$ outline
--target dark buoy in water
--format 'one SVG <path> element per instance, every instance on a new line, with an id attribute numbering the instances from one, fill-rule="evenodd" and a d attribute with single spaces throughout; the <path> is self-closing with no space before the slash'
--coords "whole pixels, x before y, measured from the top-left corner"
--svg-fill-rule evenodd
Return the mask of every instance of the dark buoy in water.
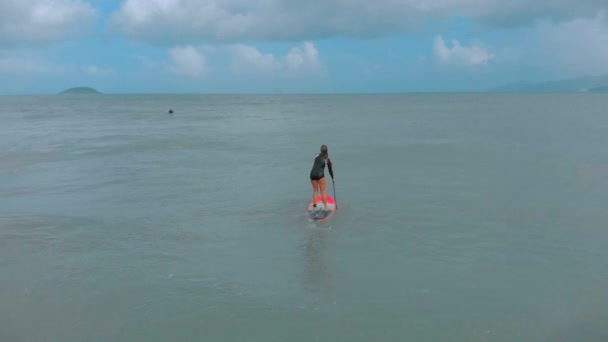
<path id="1" fill-rule="evenodd" d="M 174 113 L 172 109 L 170 109 L 168 113 L 172 115 L 174 114 L 172 113 Z"/>

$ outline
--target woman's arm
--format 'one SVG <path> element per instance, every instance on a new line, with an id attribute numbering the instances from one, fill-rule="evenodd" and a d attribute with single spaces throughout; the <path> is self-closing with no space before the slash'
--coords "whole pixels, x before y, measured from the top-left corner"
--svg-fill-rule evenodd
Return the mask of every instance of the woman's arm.
<path id="1" fill-rule="evenodd" d="M 332 167 L 332 163 L 331 159 L 328 158 L 327 164 L 330 176 L 331 176 L 332 180 L 334 179 L 333 169 Z"/>

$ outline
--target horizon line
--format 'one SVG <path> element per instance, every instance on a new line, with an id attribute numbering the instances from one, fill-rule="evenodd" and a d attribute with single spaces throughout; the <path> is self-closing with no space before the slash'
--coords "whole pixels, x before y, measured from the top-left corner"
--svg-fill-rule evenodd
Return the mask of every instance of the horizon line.
<path id="1" fill-rule="evenodd" d="M 360 92 L 262 92 L 258 93 L 250 92 L 115 92 L 109 92 L 107 93 L 101 92 L 89 94 L 64 94 L 60 92 L 54 93 L 17 93 L 13 94 L 7 93 L 0 93 L 0 96 L 67 96 L 71 97 L 92 96 L 102 96 L 107 95 L 111 96 L 130 95 L 159 95 L 163 96 L 172 95 L 188 95 L 192 96 L 211 95 L 215 96 L 220 95 L 235 96 L 233 95 L 246 96 L 279 96 L 283 95 L 292 96 L 299 96 L 308 95 L 319 96 L 323 95 L 327 96 L 336 95 L 419 95 L 442 94 L 563 94 L 567 93 L 578 94 L 603 94 L 600 92 L 593 92 L 566 90 L 553 90 L 549 91 L 537 90 L 489 90 L 467 91 L 451 91 L 414 91 Z"/>

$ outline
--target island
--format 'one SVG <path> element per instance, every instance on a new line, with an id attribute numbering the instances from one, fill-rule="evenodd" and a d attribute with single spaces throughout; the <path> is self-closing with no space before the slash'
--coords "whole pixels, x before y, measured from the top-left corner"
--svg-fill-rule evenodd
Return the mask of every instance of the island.
<path id="1" fill-rule="evenodd" d="M 60 93 L 61 94 L 78 94 L 80 95 L 85 94 L 103 94 L 95 89 L 88 87 L 75 87 L 66 90 Z"/>

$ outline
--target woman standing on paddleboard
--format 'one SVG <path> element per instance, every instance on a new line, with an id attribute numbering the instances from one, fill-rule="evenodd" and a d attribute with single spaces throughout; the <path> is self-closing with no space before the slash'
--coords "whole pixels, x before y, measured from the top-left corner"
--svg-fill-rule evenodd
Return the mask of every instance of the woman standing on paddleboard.
<path id="1" fill-rule="evenodd" d="M 332 164 L 331 160 L 328 155 L 328 149 L 326 145 L 321 145 L 320 153 L 315 156 L 314 163 L 310 173 L 310 179 L 312 184 L 313 190 L 313 207 L 316 208 L 316 203 L 317 193 L 322 196 L 325 211 L 329 211 L 327 202 L 326 185 L 326 181 L 324 173 L 325 166 L 327 165 L 333 183 L 335 181 L 333 173 Z"/>

